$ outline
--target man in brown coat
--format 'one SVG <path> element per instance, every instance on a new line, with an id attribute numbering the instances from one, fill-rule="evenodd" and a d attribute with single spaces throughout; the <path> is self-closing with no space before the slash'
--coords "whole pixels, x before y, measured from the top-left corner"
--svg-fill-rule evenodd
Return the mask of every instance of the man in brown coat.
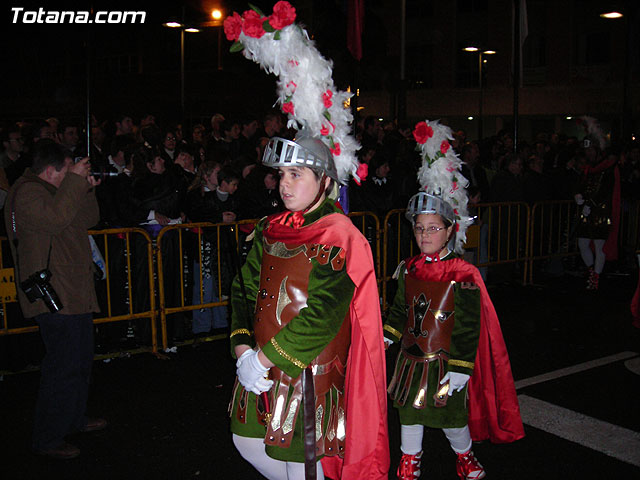
<path id="1" fill-rule="evenodd" d="M 16 268 L 16 278 L 19 286 L 37 272 L 48 270 L 52 274 L 48 283 L 59 299 L 51 301 L 46 298 L 27 298 L 22 288 L 18 288 L 18 299 L 25 318 L 35 318 L 47 352 L 41 364 L 41 377 L 34 422 L 33 447 L 37 453 L 56 458 L 72 458 L 80 454 L 79 449 L 65 442 L 63 437 L 72 432 L 97 430 L 107 426 L 104 420 L 86 418 L 86 411 L 89 381 L 93 357 L 93 333 L 92 312 L 99 311 L 93 280 L 93 266 L 87 230 L 99 221 L 99 212 L 94 189 L 98 182 L 90 174 L 88 158 L 74 164 L 69 152 L 53 141 L 43 139 L 35 148 L 32 168 L 26 170 L 11 188 L 5 206 L 5 221 Z"/>

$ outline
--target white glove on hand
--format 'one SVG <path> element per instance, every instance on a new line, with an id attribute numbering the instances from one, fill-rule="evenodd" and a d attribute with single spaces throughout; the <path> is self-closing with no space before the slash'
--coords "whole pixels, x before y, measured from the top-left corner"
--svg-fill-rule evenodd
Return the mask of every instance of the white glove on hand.
<path id="1" fill-rule="evenodd" d="M 236 364 L 238 380 L 246 390 L 258 395 L 263 392 L 267 391 L 273 386 L 273 381 L 265 378 L 265 374 L 269 371 L 260 362 L 258 358 L 258 351 L 250 350 L 244 352 L 238 359 Z"/>
<path id="2" fill-rule="evenodd" d="M 582 210 L 582 214 L 585 218 L 586 217 L 590 214 L 591 208 L 587 205 L 585 205 Z"/>
<path id="3" fill-rule="evenodd" d="M 585 202 L 583 197 L 582 194 L 579 193 L 575 195 L 574 198 L 577 205 L 581 205 Z"/>
<path id="4" fill-rule="evenodd" d="M 469 380 L 470 376 L 462 373 L 452 372 L 447 372 L 443 378 L 440 382 L 441 385 L 449 381 L 449 388 L 448 395 L 452 397 L 454 390 L 460 392 L 465 386 Z"/>
<path id="5" fill-rule="evenodd" d="M 394 341 L 385 337 L 383 338 L 384 342 L 385 350 L 389 348 L 388 347 L 394 343 Z"/>

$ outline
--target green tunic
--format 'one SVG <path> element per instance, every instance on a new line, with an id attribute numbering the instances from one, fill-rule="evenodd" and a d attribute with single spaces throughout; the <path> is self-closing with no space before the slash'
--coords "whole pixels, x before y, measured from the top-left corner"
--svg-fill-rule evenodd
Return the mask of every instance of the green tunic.
<path id="1" fill-rule="evenodd" d="M 305 367 L 317 357 L 338 333 L 347 315 L 355 287 L 348 275 L 346 267 L 337 271 L 332 268 L 331 261 L 321 265 L 314 257 L 309 277 L 307 305 L 274 336 L 275 342 L 266 343 L 262 349 L 267 358 L 290 377 L 297 378 Z M 263 250 L 263 231 L 267 222 L 266 218 L 260 221 L 255 230 L 253 246 L 242 269 L 247 298 L 243 298 L 238 276 L 234 279 L 231 290 L 232 317 L 231 322 L 231 348 L 233 357 L 235 347 L 244 344 L 255 347 L 253 335 L 253 314 L 259 287 Z M 249 392 L 246 423 L 240 422 L 235 413 L 244 388 L 238 384 L 230 404 L 231 430 L 234 434 L 261 439 L 265 436 L 266 429 L 259 421 L 256 411 L 256 395 Z M 295 424 L 293 440 L 289 449 L 266 445 L 267 455 L 279 460 L 304 462 L 302 406 Z M 327 200 L 315 210 L 305 215 L 303 226 L 311 224 L 324 216 L 338 211 L 331 200 Z M 327 393 L 326 406 L 336 402 L 337 391 Z M 340 248 L 331 247 L 330 260 L 340 253 Z M 329 418 L 325 418 L 325 428 Z"/>
<path id="2" fill-rule="evenodd" d="M 476 288 L 464 288 L 458 283 L 454 287 L 454 324 L 451 336 L 449 359 L 443 361 L 443 372 L 439 372 L 438 361 L 429 364 L 425 408 L 414 408 L 413 402 L 418 392 L 418 388 L 425 364 L 417 361 L 406 403 L 401 405 L 394 399 L 394 407 L 398 409 L 401 424 L 406 425 L 420 424 L 436 428 L 458 428 L 467 425 L 467 386 L 459 392 L 455 392 L 447 398 L 446 406 L 437 406 L 433 398 L 440 386 L 439 379 L 448 371 L 472 375 L 479 337 L 481 308 L 480 301 L 480 290 Z M 403 261 L 398 268 L 398 289 L 384 327 L 385 337 L 397 343 L 401 340 L 407 321 L 408 306 L 405 297 L 405 284 L 407 272 Z M 403 358 L 402 349 L 398 356 L 394 377 L 399 374 L 399 367 Z M 402 382 L 406 381 L 407 370 L 397 381 Z M 456 257 L 452 253 L 440 261 L 446 261 Z M 429 298 L 429 292 L 425 292 Z"/>

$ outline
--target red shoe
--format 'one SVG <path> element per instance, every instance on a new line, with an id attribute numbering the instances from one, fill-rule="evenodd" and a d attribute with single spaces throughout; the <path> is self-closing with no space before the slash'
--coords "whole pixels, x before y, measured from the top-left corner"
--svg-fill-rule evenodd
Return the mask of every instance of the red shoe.
<path id="1" fill-rule="evenodd" d="M 398 467 L 397 474 L 398 480 L 415 480 L 419 478 L 421 473 L 420 469 L 421 461 L 421 457 L 423 452 L 422 451 L 417 454 L 413 455 L 403 454 L 401 458 L 400 463 Z"/>
<path id="2" fill-rule="evenodd" d="M 472 480 L 484 478 L 486 474 L 484 469 L 476 458 L 471 450 L 463 454 L 457 454 L 456 471 L 461 480 Z"/>
<path id="3" fill-rule="evenodd" d="M 61 444 L 54 448 L 49 449 L 45 450 L 40 450 L 36 451 L 37 454 L 51 458 L 56 459 L 62 460 L 66 460 L 75 458 L 80 455 L 80 450 L 76 447 L 66 442 L 62 442 Z"/>
<path id="4" fill-rule="evenodd" d="M 102 430 L 107 427 L 107 420 L 100 418 L 88 418 L 87 423 L 80 431 L 84 433 Z"/>
<path id="5" fill-rule="evenodd" d="M 591 268 L 588 280 L 586 289 L 588 290 L 597 291 L 599 287 L 599 274 L 597 273 L 592 269 Z"/>

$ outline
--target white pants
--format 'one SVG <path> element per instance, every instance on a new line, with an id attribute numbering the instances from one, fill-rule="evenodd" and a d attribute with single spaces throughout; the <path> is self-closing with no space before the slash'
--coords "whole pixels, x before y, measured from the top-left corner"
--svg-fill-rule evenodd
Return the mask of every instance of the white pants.
<path id="1" fill-rule="evenodd" d="M 272 458 L 267 455 L 263 439 L 244 437 L 233 434 L 233 442 L 242 457 L 250 463 L 265 477 L 270 480 L 305 480 L 305 463 L 280 461 Z M 324 480 L 324 476 L 321 463 L 319 460 L 317 463 L 317 480 Z"/>
<path id="2" fill-rule="evenodd" d="M 582 259 L 587 267 L 593 266 L 595 273 L 599 274 L 602 273 L 606 258 L 603 249 L 605 243 L 604 239 L 592 239 L 580 237 L 578 239 L 578 244 Z M 594 260 L 594 255 L 590 248 L 590 244 L 593 240 L 595 255 L 595 263 Z"/>
<path id="3" fill-rule="evenodd" d="M 424 426 L 419 424 L 414 425 L 401 425 L 401 451 L 405 454 L 414 455 L 422 451 L 422 445 Z M 457 453 L 467 453 L 471 448 L 472 442 L 468 425 L 460 428 L 456 428 L 442 429 L 449 442 L 452 449 Z"/>

